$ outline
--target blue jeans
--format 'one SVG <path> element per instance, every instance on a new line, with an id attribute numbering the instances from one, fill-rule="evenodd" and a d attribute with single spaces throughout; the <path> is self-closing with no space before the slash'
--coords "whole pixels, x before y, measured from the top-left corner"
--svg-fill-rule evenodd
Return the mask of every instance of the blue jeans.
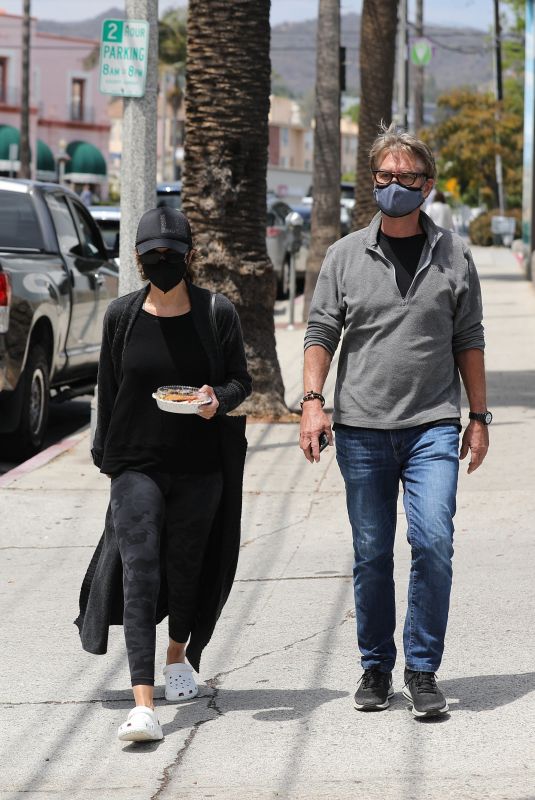
<path id="1" fill-rule="evenodd" d="M 407 536 L 412 555 L 408 593 L 408 605 L 403 637 L 406 666 L 412 670 L 437 672 L 443 655 L 452 577 L 453 531 L 459 463 L 458 457 L 459 435 L 457 427 L 451 423 L 434 426 L 419 426 L 401 430 L 342 428 L 336 430 L 336 446 L 337 460 L 345 482 L 348 512 L 353 534 L 354 560 L 353 573 L 358 642 L 364 669 L 375 667 L 385 672 L 392 671 L 396 658 L 394 636 L 396 616 L 393 570 L 393 554 L 396 525 L 396 510 L 400 479 L 404 490 L 404 506 L 408 527 Z"/>

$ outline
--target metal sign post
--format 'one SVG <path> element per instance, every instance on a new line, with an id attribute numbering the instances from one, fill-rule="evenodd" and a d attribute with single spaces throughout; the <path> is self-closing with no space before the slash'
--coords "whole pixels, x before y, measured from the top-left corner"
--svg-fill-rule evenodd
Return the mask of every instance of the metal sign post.
<path id="1" fill-rule="evenodd" d="M 286 217 L 285 221 L 291 232 L 290 255 L 289 294 L 289 319 L 287 327 L 288 330 L 293 330 L 295 321 L 295 306 L 296 284 L 296 258 L 302 243 L 302 236 L 303 218 L 298 212 L 292 211 Z"/>

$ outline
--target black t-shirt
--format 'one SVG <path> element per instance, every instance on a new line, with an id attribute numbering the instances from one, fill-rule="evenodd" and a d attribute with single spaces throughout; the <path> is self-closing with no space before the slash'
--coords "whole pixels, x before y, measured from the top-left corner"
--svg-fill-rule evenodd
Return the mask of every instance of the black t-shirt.
<path id="1" fill-rule="evenodd" d="M 209 360 L 194 326 L 191 313 L 173 317 L 157 317 L 142 309 L 135 322 L 123 358 L 123 376 L 113 409 L 101 467 L 102 472 L 115 474 L 127 469 L 176 473 L 209 473 L 220 469 L 219 439 L 215 421 L 203 419 L 195 414 L 175 414 L 160 410 L 151 395 L 160 387 L 167 385 L 185 385 L 199 387 L 209 382 Z"/>
<path id="2" fill-rule="evenodd" d="M 396 280 L 401 296 L 405 297 L 416 273 L 426 239 L 425 233 L 417 234 L 413 236 L 405 237 L 394 237 L 388 236 L 380 230 L 379 233 L 378 242 L 384 255 L 394 264 Z"/>

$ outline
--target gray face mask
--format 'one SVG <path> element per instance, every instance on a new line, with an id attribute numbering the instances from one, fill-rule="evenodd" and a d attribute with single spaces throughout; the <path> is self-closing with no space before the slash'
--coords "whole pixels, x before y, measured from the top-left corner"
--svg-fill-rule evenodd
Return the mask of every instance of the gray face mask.
<path id="1" fill-rule="evenodd" d="M 381 211 L 388 216 L 396 218 L 405 216 L 411 213 L 424 203 L 425 198 L 421 189 L 411 188 L 402 186 L 395 182 L 391 182 L 388 186 L 376 186 L 373 192 L 375 200 Z"/>

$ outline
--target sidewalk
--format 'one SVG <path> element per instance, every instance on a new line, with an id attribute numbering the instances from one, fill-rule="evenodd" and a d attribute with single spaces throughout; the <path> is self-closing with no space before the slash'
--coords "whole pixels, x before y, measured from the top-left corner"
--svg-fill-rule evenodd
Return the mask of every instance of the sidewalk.
<path id="1" fill-rule="evenodd" d="M 492 449 L 483 467 L 469 478 L 462 466 L 456 527 L 455 577 L 446 652 L 439 678 L 450 702 L 451 714 L 434 722 L 416 722 L 401 697 L 403 662 L 401 655 L 394 674 L 395 697 L 388 711 L 366 715 L 354 711 L 351 699 L 361 672 L 355 638 L 351 577 L 351 546 L 342 483 L 331 448 L 315 466 L 307 465 L 297 447 L 297 425 L 249 425 L 241 560 L 235 586 L 202 664 L 200 697 L 180 707 L 157 700 L 166 739 L 150 745 L 120 745 L 114 737 L 132 702 L 121 628 L 112 630 L 108 655 L 98 657 L 82 652 L 74 625 L 80 581 L 103 525 L 110 484 L 89 462 L 87 433 L 72 449 L 0 490 L 3 649 L 1 680 L 3 734 L 0 749 L 0 796 L 6 800 L 171 800 L 272 800 L 534 800 L 533 720 L 535 716 L 535 669 L 533 658 L 535 531 L 535 293 L 507 249 L 474 250 L 482 281 L 486 312 L 489 407 L 495 415 L 491 430 Z M 277 337 L 289 404 L 294 407 L 301 393 L 302 330 L 277 329 Z M 396 552 L 399 646 L 408 578 L 409 554 L 401 505 Z M 157 697 L 163 696 L 161 665 L 166 639 L 165 624 L 158 630 Z"/>

